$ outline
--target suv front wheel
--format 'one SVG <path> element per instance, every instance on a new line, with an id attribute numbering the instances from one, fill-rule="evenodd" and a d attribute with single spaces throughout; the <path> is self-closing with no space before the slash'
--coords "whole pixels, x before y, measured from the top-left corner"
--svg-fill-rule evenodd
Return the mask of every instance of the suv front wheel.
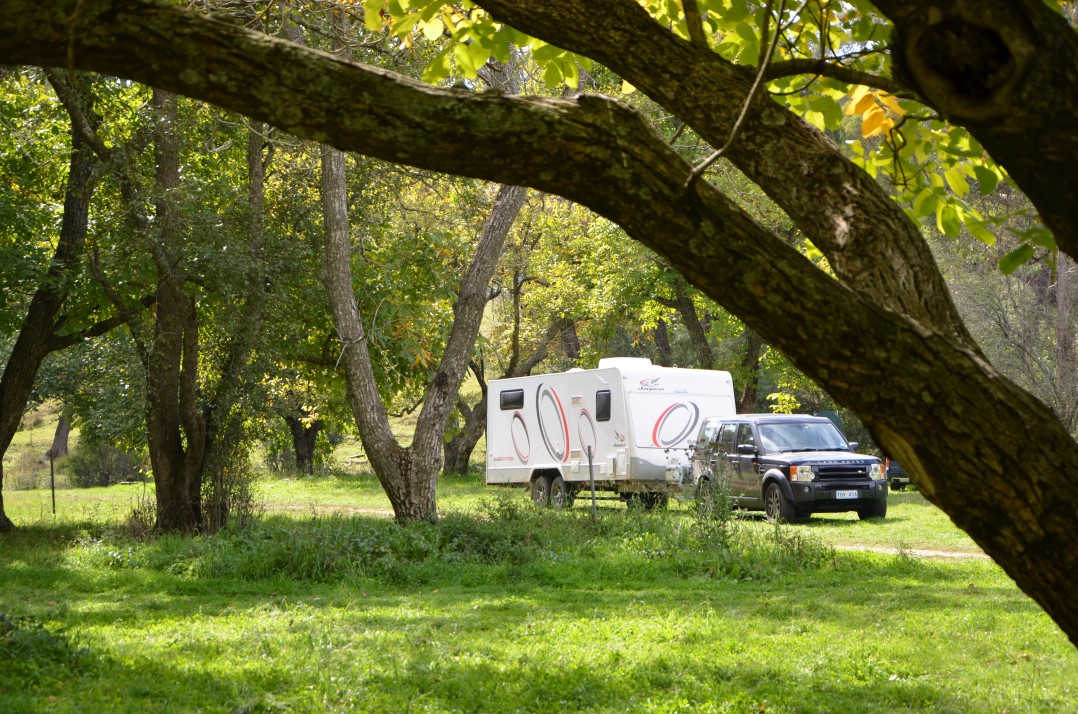
<path id="1" fill-rule="evenodd" d="M 887 500 L 881 500 L 857 511 L 860 520 L 865 520 L 873 518 L 882 518 L 886 517 L 887 511 Z"/>
<path id="2" fill-rule="evenodd" d="M 772 481 L 767 488 L 764 501 L 766 517 L 768 521 L 773 523 L 780 519 L 784 521 L 791 522 L 797 518 L 797 513 L 793 505 L 785 495 L 781 487 L 776 483 Z"/>

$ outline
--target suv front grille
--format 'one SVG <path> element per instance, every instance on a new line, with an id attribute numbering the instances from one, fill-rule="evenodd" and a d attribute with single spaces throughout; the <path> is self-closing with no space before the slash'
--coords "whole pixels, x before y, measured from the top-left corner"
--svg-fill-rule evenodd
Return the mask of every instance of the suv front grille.
<path id="1" fill-rule="evenodd" d="M 833 480 L 868 479 L 868 469 L 867 465 L 850 464 L 848 465 L 822 465 L 817 467 L 818 480 Z"/>

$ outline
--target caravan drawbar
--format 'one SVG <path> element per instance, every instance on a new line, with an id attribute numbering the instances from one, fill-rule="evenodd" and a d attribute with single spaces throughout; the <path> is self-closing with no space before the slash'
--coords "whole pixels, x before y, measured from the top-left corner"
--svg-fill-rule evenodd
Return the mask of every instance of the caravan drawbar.
<path id="1" fill-rule="evenodd" d="M 593 479 L 596 490 L 619 493 L 626 500 L 637 499 L 648 507 L 665 502 L 668 496 L 690 486 L 689 450 L 704 417 L 736 414 L 731 375 L 724 371 L 661 367 L 641 358 L 610 358 L 601 360 L 597 369 L 575 369 L 559 373 L 493 380 L 488 387 L 486 484 L 530 488 L 533 500 L 558 506 L 570 505 L 578 492 L 589 488 Z"/>

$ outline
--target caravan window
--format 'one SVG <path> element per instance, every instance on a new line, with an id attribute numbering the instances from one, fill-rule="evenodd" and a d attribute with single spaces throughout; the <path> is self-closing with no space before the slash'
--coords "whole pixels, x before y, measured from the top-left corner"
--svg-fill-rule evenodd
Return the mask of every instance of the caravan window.
<path id="1" fill-rule="evenodd" d="M 524 405 L 524 389 L 517 389 L 515 390 L 507 390 L 500 392 L 500 408 L 503 410 L 509 410 L 522 409 Z"/>
<path id="2" fill-rule="evenodd" d="M 611 390 L 601 390 L 596 392 L 596 421 L 609 421 L 611 416 Z"/>

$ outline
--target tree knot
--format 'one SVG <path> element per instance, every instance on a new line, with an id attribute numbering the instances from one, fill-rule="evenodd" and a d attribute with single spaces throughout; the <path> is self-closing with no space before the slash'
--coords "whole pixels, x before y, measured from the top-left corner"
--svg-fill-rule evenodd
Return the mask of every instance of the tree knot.
<path id="1" fill-rule="evenodd" d="M 982 27 L 957 19 L 951 19 L 929 26 L 918 38 L 914 49 L 923 60 L 925 66 L 950 82 L 959 95 L 978 101 L 985 100 L 1012 76 L 1016 68 L 1015 59 L 1000 34 L 991 28 Z"/>
<path id="2" fill-rule="evenodd" d="M 945 115 L 962 122 L 977 123 L 998 122 L 1012 112 L 1019 102 L 1024 78 L 1030 67 L 1036 50 L 1022 17 L 1016 14 L 989 10 L 977 3 L 960 3 L 943 12 L 938 8 L 920 21 L 895 31 L 892 45 L 896 76 L 916 88 L 923 98 Z"/>

